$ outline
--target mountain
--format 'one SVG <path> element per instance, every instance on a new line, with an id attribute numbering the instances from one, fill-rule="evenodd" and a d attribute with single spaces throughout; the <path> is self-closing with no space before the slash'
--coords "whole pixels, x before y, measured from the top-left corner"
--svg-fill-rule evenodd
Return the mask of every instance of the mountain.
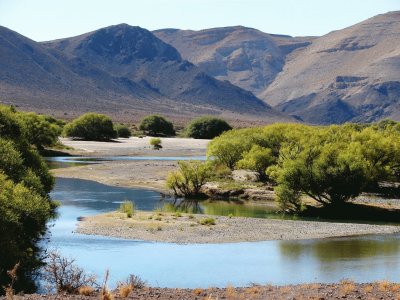
<path id="1" fill-rule="evenodd" d="M 159 113 L 183 120 L 201 114 L 218 114 L 231 119 L 242 119 L 251 121 L 268 122 L 289 119 L 266 104 L 251 93 L 224 81 L 220 81 L 207 74 L 191 63 L 182 59 L 178 51 L 155 36 L 148 30 L 123 24 L 101 29 L 75 37 L 46 42 L 38 43 L 4 27 L 0 27 L 0 98 L 3 103 L 17 105 L 23 109 L 62 115 L 74 116 L 87 111 L 96 111 L 110 114 L 120 120 L 128 120 L 137 119 L 148 113 Z"/>
<path id="2" fill-rule="evenodd" d="M 314 40 L 308 47 L 297 50 L 288 56 L 283 69 L 274 80 L 259 96 L 271 105 L 306 122 L 323 124 L 340 123 L 347 121 L 370 122 L 385 118 L 400 120 L 400 12 L 392 12 L 379 15 L 360 23 L 342 30 L 335 31 Z"/>
<path id="3" fill-rule="evenodd" d="M 295 49 L 309 45 L 313 39 L 312 37 L 304 37 L 294 38 L 290 36 L 268 34 L 252 28 L 248 28 L 241 26 L 227 27 L 207 29 L 198 31 L 171 29 L 164 29 L 153 31 L 156 36 L 175 47 L 181 54 L 183 58 L 195 64 L 207 73 L 216 78 L 222 80 L 228 80 L 232 83 L 257 95 L 265 89 L 275 78 L 278 73 L 281 72 L 284 65 L 286 56 Z"/>

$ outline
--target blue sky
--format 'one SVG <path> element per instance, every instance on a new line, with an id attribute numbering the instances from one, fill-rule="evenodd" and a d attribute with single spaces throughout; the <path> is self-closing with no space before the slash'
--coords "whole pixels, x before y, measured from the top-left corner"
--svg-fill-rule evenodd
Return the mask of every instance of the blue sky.
<path id="1" fill-rule="evenodd" d="M 76 35 L 114 24 L 125 23 L 136 25 L 152 30 L 162 28 L 201 29 L 215 27 L 239 25 L 256 28 L 269 33 L 287 34 L 295 36 L 302 35 L 322 35 L 334 30 L 346 27 L 378 14 L 400 9 L 400 0 L 228 0 L 115 0 L 111 1 L 95 0 L 0 0 L 0 25 L 5 26 L 37 41 L 48 40 Z"/>

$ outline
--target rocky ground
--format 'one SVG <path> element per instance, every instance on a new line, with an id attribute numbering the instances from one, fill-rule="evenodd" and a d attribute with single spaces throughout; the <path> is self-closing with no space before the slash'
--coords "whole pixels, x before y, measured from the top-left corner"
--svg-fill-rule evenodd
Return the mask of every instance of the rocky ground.
<path id="1" fill-rule="evenodd" d="M 276 286 L 269 285 L 261 286 L 256 285 L 245 288 L 235 288 L 231 287 L 221 288 L 193 289 L 146 288 L 132 291 L 127 297 L 121 297 L 118 290 L 112 292 L 113 298 L 118 299 L 133 299 L 137 300 L 152 299 L 166 300 L 173 299 L 187 299 L 206 300 L 229 299 L 233 300 L 246 299 L 252 299 L 256 300 L 267 299 L 288 299 L 292 300 L 309 299 L 317 300 L 340 299 L 400 299 L 400 284 L 392 283 L 385 281 L 363 284 L 358 284 L 348 280 L 344 280 L 336 284 L 304 284 L 298 285 Z M 42 299 L 54 300 L 63 299 L 79 300 L 104 299 L 97 295 L 88 296 L 78 295 L 36 295 L 26 295 L 15 299 L 37 300 Z"/>

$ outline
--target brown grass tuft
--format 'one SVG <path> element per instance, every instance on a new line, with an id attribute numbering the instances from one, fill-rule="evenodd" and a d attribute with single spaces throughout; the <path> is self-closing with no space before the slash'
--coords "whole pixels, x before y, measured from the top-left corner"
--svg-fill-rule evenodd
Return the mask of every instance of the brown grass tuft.
<path id="1" fill-rule="evenodd" d="M 95 289 L 93 287 L 89 286 L 81 286 L 83 287 L 79 287 L 78 290 L 79 295 L 90 296 L 95 292 Z"/>
<path id="2" fill-rule="evenodd" d="M 118 287 L 118 292 L 121 298 L 127 298 L 129 295 L 133 290 L 133 286 L 130 284 L 120 284 Z"/>
<path id="3" fill-rule="evenodd" d="M 204 291 L 200 288 L 197 288 L 193 290 L 193 294 L 197 296 L 198 296 Z"/>
<path id="4" fill-rule="evenodd" d="M 226 295 L 228 299 L 234 299 L 237 295 L 235 288 L 230 285 L 229 284 L 226 288 Z"/>
<path id="5" fill-rule="evenodd" d="M 368 285 L 364 287 L 363 290 L 365 293 L 371 293 L 373 290 L 373 286 L 372 285 Z"/>
<path id="6" fill-rule="evenodd" d="M 385 280 L 377 282 L 378 288 L 378 290 L 383 292 L 388 291 L 391 286 L 391 284 L 388 280 Z"/>
<path id="7" fill-rule="evenodd" d="M 356 287 L 354 281 L 348 279 L 344 279 L 340 281 L 341 289 L 342 293 L 345 295 L 346 295 L 355 291 Z"/>

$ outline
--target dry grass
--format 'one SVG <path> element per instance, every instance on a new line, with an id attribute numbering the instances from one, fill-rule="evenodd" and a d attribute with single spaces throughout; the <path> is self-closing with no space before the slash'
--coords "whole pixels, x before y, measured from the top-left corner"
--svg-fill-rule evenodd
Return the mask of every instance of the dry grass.
<path id="1" fill-rule="evenodd" d="M 14 298 L 14 291 L 13 287 L 17 279 L 17 272 L 20 265 L 20 263 L 17 263 L 13 268 L 13 269 L 7 271 L 7 274 L 11 281 L 9 285 L 5 287 L 4 288 L 5 293 L 6 297 L 7 300 L 13 300 Z"/>
<path id="2" fill-rule="evenodd" d="M 96 291 L 95 290 L 93 287 L 89 286 L 83 286 L 78 289 L 78 294 L 80 295 L 89 296 L 94 295 L 92 294 Z"/>
<path id="3" fill-rule="evenodd" d="M 108 280 L 109 276 L 109 270 L 106 270 L 105 277 L 100 293 L 100 299 L 103 300 L 113 300 L 114 298 L 114 296 L 108 288 L 107 285 Z"/>
<path id="4" fill-rule="evenodd" d="M 373 290 L 373 286 L 372 285 L 368 285 L 364 287 L 363 290 L 365 293 L 371 293 Z"/>
<path id="5" fill-rule="evenodd" d="M 378 286 L 378 290 L 384 292 L 388 291 L 390 288 L 392 284 L 387 280 L 383 280 L 381 281 L 377 281 L 376 284 Z"/>
<path id="6" fill-rule="evenodd" d="M 397 292 L 400 291 L 400 284 L 396 283 L 392 283 L 390 290 L 393 292 Z"/>
<path id="7" fill-rule="evenodd" d="M 344 279 L 340 281 L 341 291 L 344 295 L 350 294 L 356 290 L 356 287 L 354 281 L 346 279 Z"/>
<path id="8" fill-rule="evenodd" d="M 235 288 L 230 285 L 229 284 L 226 288 L 226 297 L 229 299 L 235 299 L 237 297 L 237 293 Z"/>
<path id="9" fill-rule="evenodd" d="M 198 296 L 204 291 L 200 288 L 197 288 L 193 290 L 193 294 L 197 296 Z"/>
<path id="10" fill-rule="evenodd" d="M 118 292 L 119 296 L 123 298 L 127 298 L 133 290 L 133 286 L 130 284 L 120 284 L 118 287 Z"/>

